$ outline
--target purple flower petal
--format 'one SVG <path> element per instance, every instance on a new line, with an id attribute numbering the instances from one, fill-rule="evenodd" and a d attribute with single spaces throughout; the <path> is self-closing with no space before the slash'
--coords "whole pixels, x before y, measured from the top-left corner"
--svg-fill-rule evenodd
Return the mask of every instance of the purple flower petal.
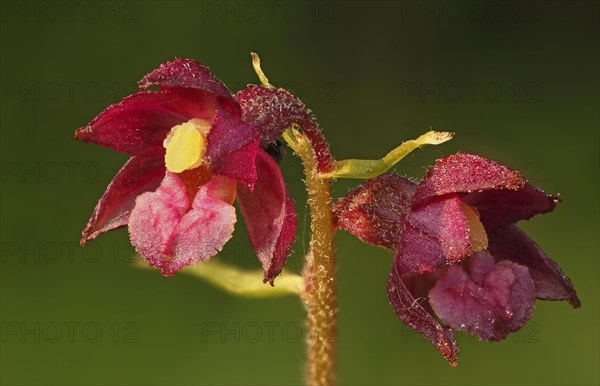
<path id="1" fill-rule="evenodd" d="M 158 92 L 148 91 L 136 93 L 124 98 L 121 102 L 111 105 L 101 113 L 85 127 L 78 129 L 75 134 L 76 138 L 87 143 L 92 143 L 111 148 L 117 151 L 137 155 L 149 156 L 158 158 L 164 156 L 163 141 L 172 127 L 194 118 L 200 118 L 212 121 L 215 114 L 215 96 L 193 89 L 178 89 L 176 90 L 166 90 Z"/>
<path id="2" fill-rule="evenodd" d="M 329 172 L 332 162 L 327 144 L 320 134 L 320 129 L 310 109 L 306 107 L 302 101 L 284 89 L 267 88 L 259 86 L 250 86 L 234 95 L 242 110 L 242 119 L 246 122 L 260 128 L 260 146 L 264 147 L 280 137 L 284 130 L 294 123 L 298 124 L 309 139 L 316 153 L 319 172 Z"/>
<path id="3" fill-rule="evenodd" d="M 81 245 L 97 237 L 104 232 L 127 225 L 130 214 L 135 205 L 135 200 L 137 196 L 145 192 L 155 190 L 159 185 L 165 173 L 164 161 L 162 159 L 132 156 L 115 176 L 100 199 L 90 219 L 86 225 L 82 233 Z"/>
<path id="4" fill-rule="evenodd" d="M 550 212 L 556 207 L 559 201 L 559 195 L 549 195 L 529 184 L 527 184 L 517 191 L 509 190 L 488 191 L 481 193 L 472 193 L 465 195 L 462 199 L 465 203 L 478 209 L 482 222 L 488 230 L 497 228 L 512 224 L 520 220 L 526 220 L 538 214 Z"/>
<path id="5" fill-rule="evenodd" d="M 501 259 L 509 260 L 528 267 L 530 274 L 533 279 L 535 286 L 537 298 L 545 300 L 568 300 L 573 308 L 579 308 L 581 304 L 574 289 L 570 279 L 565 275 L 558 265 L 543 252 L 536 243 L 515 225 L 497 229 L 489 234 L 489 250 L 496 258 Z"/>
<path id="6" fill-rule="evenodd" d="M 486 252 L 480 252 L 473 255 L 469 263 L 469 274 L 460 264 L 451 265 L 445 275 L 439 278 L 429 294 L 429 301 L 432 308 L 442 321 L 454 329 L 466 331 L 483 339 L 494 341 L 504 339 L 509 333 L 520 330 L 531 317 L 535 304 L 535 286 L 527 268 L 506 260 L 494 264 L 494 257 Z"/>
<path id="7" fill-rule="evenodd" d="M 429 171 L 426 177 L 418 186 L 413 199 L 413 206 L 419 206 L 424 204 L 435 197 L 453 193 L 466 193 L 488 191 L 504 189 L 517 190 L 523 187 L 526 182 L 518 172 L 511 170 L 500 164 L 482 157 L 470 154 L 458 153 L 438 160 Z"/>
<path id="8" fill-rule="evenodd" d="M 161 269 L 164 276 L 172 276 L 177 270 L 199 261 L 205 261 L 220 251 L 226 242 L 231 238 L 236 220 L 235 211 L 232 205 L 217 198 L 226 190 L 235 189 L 235 183 L 223 177 L 214 178 L 200 187 L 192 204 L 184 183 L 176 174 L 166 173 L 165 177 L 156 192 L 142 194 L 138 198 L 129 220 L 129 229 L 131 242 L 141 256 L 148 260 L 151 265 Z"/>
<path id="9" fill-rule="evenodd" d="M 350 192 L 336 203 L 334 210 L 334 221 L 336 226 L 349 232 L 365 242 L 391 249 L 395 249 L 398 245 L 402 231 L 404 217 L 410 211 L 411 199 L 416 187 L 416 184 L 397 175 L 383 174 L 366 182 Z"/>
<path id="10" fill-rule="evenodd" d="M 238 180 L 251 188 L 256 178 L 255 160 L 258 150 L 258 128 L 247 124 L 242 121 L 238 112 L 230 108 L 226 105 L 218 104 L 217 114 L 212 127 L 207 137 L 207 145 L 205 157 L 211 165 L 211 171 Z"/>
<path id="11" fill-rule="evenodd" d="M 287 192 L 281 172 L 275 161 L 264 151 L 260 150 L 256 159 L 258 175 L 253 191 L 244 185 L 238 184 L 237 195 L 237 201 L 247 227 L 250 240 L 265 272 L 265 281 L 273 282 L 274 278 L 280 273 L 286 261 L 295 238 L 296 224 L 296 216 L 293 203 Z"/>
<path id="12" fill-rule="evenodd" d="M 434 271 L 446 264 L 459 261 L 472 254 L 468 221 L 462 209 L 459 195 L 450 195 L 439 199 L 412 211 L 406 216 L 400 244 L 397 251 L 396 259 L 400 273 L 405 277 L 412 276 L 423 273 Z"/>
<path id="13" fill-rule="evenodd" d="M 453 367 L 457 365 L 458 357 L 458 348 L 452 331 L 448 328 L 444 328 L 421 304 L 421 299 L 415 299 L 408 289 L 403 281 L 394 263 L 390 273 L 387 284 L 387 294 L 394 311 L 401 320 L 416 331 L 426 337 L 442 354 Z"/>
<path id="14" fill-rule="evenodd" d="M 163 89 L 168 89 L 174 87 L 184 87 L 193 88 L 224 97 L 228 99 L 232 99 L 230 92 L 225 85 L 210 72 L 209 68 L 192 59 L 175 58 L 177 59 L 160 65 L 160 67 L 147 74 L 143 79 L 138 82 L 140 89 L 145 89 L 151 86 L 155 85 Z"/>

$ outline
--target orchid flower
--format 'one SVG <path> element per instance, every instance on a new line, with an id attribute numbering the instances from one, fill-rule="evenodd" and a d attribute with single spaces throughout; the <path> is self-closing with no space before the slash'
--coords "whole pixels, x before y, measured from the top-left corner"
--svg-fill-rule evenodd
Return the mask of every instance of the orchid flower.
<path id="1" fill-rule="evenodd" d="M 459 153 L 437 161 L 419 185 L 396 175 L 385 174 L 366 182 L 341 199 L 335 206 L 335 220 L 338 227 L 346 230 L 368 243 L 395 250 L 394 262 L 388 280 L 388 296 L 394 310 L 401 320 L 430 340 L 454 366 L 457 362 L 458 350 L 452 330 L 464 331 L 489 341 L 503 340 L 510 333 L 521 329 L 532 316 L 536 300 L 567 300 L 573 308 L 580 307 L 580 302 L 570 281 L 561 270 L 515 223 L 553 210 L 559 201 L 558 195 L 548 195 L 528 183 L 519 173 L 480 156 Z"/>
<path id="2" fill-rule="evenodd" d="M 207 260 L 220 251 L 232 235 L 236 218 L 233 202 L 237 202 L 246 223 L 250 239 L 265 272 L 264 280 L 272 283 L 285 263 L 295 237 L 296 217 L 293 201 L 288 193 L 279 166 L 263 149 L 278 137 L 278 133 L 270 131 L 271 141 L 259 143 L 264 134 L 260 127 L 244 122 L 240 106 L 223 83 L 211 74 L 208 68 L 193 60 L 177 59 L 164 64 L 144 77 L 139 83 L 140 91 L 107 108 L 86 126 L 76 131 L 75 138 L 130 154 L 130 158 L 114 178 L 101 198 L 83 232 L 82 245 L 107 231 L 128 225 L 132 243 L 141 256 L 167 276 L 188 265 Z M 158 91 L 147 90 L 152 86 L 158 86 Z"/>

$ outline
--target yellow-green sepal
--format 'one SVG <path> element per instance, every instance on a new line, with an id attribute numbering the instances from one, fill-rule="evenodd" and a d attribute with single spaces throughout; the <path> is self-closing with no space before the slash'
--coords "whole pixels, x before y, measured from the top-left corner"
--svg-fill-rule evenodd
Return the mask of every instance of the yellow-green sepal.
<path id="1" fill-rule="evenodd" d="M 373 160 L 350 159 L 335 161 L 331 172 L 321 174 L 320 177 L 324 179 L 351 178 L 360 179 L 367 179 L 376 177 L 386 172 L 412 151 L 424 145 L 437 145 L 445 142 L 453 138 L 454 133 L 446 132 L 429 131 L 416 139 L 407 141 L 403 143 L 391 151 L 381 159 Z"/>

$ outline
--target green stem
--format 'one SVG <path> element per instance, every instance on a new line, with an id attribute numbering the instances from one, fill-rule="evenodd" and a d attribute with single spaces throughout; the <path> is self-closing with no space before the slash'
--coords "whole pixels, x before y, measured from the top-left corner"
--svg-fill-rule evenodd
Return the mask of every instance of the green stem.
<path id="1" fill-rule="evenodd" d="M 233 266 L 222 263 L 215 258 L 206 262 L 195 264 L 182 269 L 180 273 L 203 279 L 215 286 L 237 296 L 256 298 L 266 298 L 279 297 L 289 295 L 299 295 L 303 292 L 304 286 L 304 279 L 299 275 L 284 271 L 277 278 L 277 286 L 272 286 L 263 284 L 264 271 L 260 270 L 243 270 Z M 140 268 L 155 270 L 140 258 L 136 264 Z"/>
<path id="2" fill-rule="evenodd" d="M 318 163 L 314 151 L 306 137 L 295 129 L 284 132 L 284 138 L 302 160 L 305 171 L 311 222 L 311 228 L 312 238 L 304 272 L 306 284 L 306 292 L 303 297 L 307 311 L 308 344 L 307 351 L 306 381 L 308 385 L 330 385 L 335 384 L 336 362 L 337 323 L 336 277 L 333 239 L 332 202 L 329 179 L 320 178 L 318 170 Z"/>

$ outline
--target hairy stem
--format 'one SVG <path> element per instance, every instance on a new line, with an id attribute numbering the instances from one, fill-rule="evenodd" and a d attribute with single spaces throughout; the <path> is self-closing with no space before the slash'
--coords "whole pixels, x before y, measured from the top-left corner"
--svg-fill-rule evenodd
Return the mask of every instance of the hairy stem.
<path id="1" fill-rule="evenodd" d="M 335 383 L 336 361 L 337 326 L 336 276 L 333 239 L 332 204 L 329 180 L 320 178 L 317 159 L 314 151 L 307 137 L 295 130 L 289 130 L 283 135 L 286 140 L 302 160 L 305 171 L 311 222 L 311 230 L 312 238 L 304 272 L 306 284 L 306 292 L 303 298 L 308 314 L 307 319 L 308 337 L 306 379 L 308 385 L 331 385 Z"/>

